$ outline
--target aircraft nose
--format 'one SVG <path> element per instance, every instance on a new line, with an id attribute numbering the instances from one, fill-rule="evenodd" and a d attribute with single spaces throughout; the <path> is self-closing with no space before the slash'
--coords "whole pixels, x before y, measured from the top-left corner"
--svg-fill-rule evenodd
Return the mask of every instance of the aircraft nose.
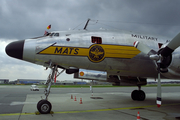
<path id="1" fill-rule="evenodd" d="M 7 55 L 8 55 L 15 58 L 23 60 L 21 59 L 23 59 L 23 55 L 24 41 L 26 40 L 22 40 L 18 41 L 12 42 L 7 45 L 5 49 Z"/>

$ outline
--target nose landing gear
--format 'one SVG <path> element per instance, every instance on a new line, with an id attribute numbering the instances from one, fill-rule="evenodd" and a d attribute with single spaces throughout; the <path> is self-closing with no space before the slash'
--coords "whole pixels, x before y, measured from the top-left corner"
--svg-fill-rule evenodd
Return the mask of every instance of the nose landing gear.
<path id="1" fill-rule="evenodd" d="M 57 70 L 57 64 L 56 66 L 52 66 L 51 69 L 50 73 L 46 82 L 45 83 L 46 87 L 44 93 L 46 97 L 46 98 L 41 100 L 37 103 L 37 107 L 38 111 L 42 114 L 47 114 L 51 112 L 52 106 L 50 102 L 48 101 L 48 97 L 50 93 L 51 86 L 54 80 L 55 76 L 57 77 L 58 76 L 64 71 L 64 69 L 56 76 L 55 72 L 59 70 Z"/>

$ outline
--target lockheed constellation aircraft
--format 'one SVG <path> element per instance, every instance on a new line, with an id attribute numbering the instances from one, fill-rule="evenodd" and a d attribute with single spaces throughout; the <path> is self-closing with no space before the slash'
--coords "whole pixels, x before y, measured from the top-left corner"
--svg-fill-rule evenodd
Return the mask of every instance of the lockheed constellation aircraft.
<path id="1" fill-rule="evenodd" d="M 50 92 L 51 85 L 54 81 L 54 79 L 57 75 L 58 68 L 63 70 L 58 74 L 60 74 L 64 71 L 68 74 L 74 74 L 74 78 L 112 82 L 114 85 L 125 86 L 129 85 L 138 86 L 138 90 L 134 90 L 131 95 L 132 99 L 135 100 L 141 101 L 145 100 L 146 94 L 141 90 L 141 86 L 147 84 L 147 78 L 151 78 L 155 79 L 158 78 L 157 101 L 158 108 L 161 104 L 161 85 L 160 80 L 164 78 L 169 79 L 180 79 L 180 49 L 178 48 L 180 44 L 180 33 L 170 41 L 163 43 L 159 41 L 166 41 L 167 39 L 162 38 L 149 35 L 138 34 L 134 32 L 117 31 L 109 30 L 96 30 L 98 31 L 83 29 L 85 30 L 71 31 L 56 31 L 48 33 L 45 36 L 17 41 L 11 43 L 6 46 L 6 52 L 9 56 L 25 61 L 40 65 L 51 69 L 50 74 L 46 82 L 47 88 L 45 88 L 45 94 L 46 98 L 38 102 L 37 107 L 40 113 L 45 114 L 50 112 L 52 108 L 51 103 L 47 99 Z"/>

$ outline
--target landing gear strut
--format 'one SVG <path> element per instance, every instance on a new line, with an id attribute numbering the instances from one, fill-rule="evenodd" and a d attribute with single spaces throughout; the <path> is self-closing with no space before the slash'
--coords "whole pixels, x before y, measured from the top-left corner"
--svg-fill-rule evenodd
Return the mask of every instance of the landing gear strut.
<path id="1" fill-rule="evenodd" d="M 146 97 L 145 92 L 141 90 L 141 86 L 138 86 L 139 90 L 135 90 L 131 93 L 131 97 L 133 100 L 144 101 Z"/>
<path id="2" fill-rule="evenodd" d="M 42 114 L 46 114 L 50 113 L 51 109 L 52 109 L 52 105 L 51 104 L 48 100 L 48 97 L 50 93 L 51 86 L 53 82 L 55 75 L 55 74 L 57 70 L 57 64 L 56 66 L 52 66 L 51 69 L 50 73 L 46 82 L 45 83 L 46 87 L 47 86 L 45 89 L 44 93 L 46 97 L 45 98 L 45 99 L 40 100 L 37 104 L 37 108 L 40 113 Z"/>

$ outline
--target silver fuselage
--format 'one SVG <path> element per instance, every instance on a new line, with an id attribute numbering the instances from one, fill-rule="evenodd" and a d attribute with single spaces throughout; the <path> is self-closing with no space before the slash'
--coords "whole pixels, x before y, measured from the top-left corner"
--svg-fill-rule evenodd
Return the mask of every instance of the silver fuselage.
<path id="1" fill-rule="evenodd" d="M 22 60 L 41 65 L 48 67 L 48 62 L 51 61 L 55 64 L 60 66 L 66 69 L 73 68 L 94 70 L 101 71 L 106 71 L 108 75 L 114 75 L 136 77 L 153 78 L 157 78 L 157 68 L 153 61 L 146 55 L 142 53 L 137 49 L 132 46 L 135 41 L 139 41 L 145 44 L 152 49 L 158 51 L 159 49 L 158 43 L 165 43 L 167 39 L 164 39 L 160 37 L 145 35 L 137 34 L 132 32 L 116 31 L 110 31 L 106 30 L 96 31 L 83 30 L 81 31 L 65 31 L 67 32 L 60 31 L 56 31 L 53 33 L 59 33 L 59 36 L 45 36 L 37 38 L 31 39 L 26 39 L 24 42 L 23 51 L 23 55 Z M 174 79 L 179 79 L 180 68 L 180 62 L 176 60 L 180 57 L 179 53 L 179 48 L 174 51 L 173 56 L 175 56 L 175 62 L 173 58 L 172 62 L 173 66 L 170 65 L 171 69 L 173 69 L 175 73 L 166 75 L 161 75 L 167 78 Z M 92 39 L 101 39 L 101 43 L 97 44 L 96 42 L 93 43 Z"/>

